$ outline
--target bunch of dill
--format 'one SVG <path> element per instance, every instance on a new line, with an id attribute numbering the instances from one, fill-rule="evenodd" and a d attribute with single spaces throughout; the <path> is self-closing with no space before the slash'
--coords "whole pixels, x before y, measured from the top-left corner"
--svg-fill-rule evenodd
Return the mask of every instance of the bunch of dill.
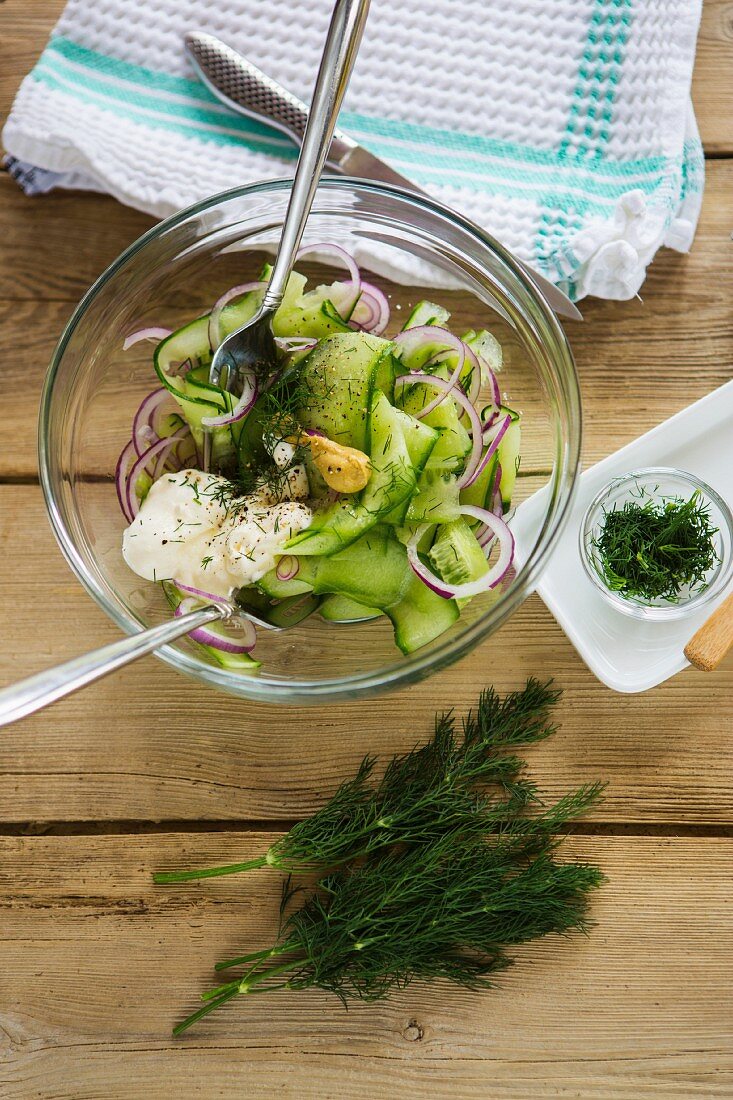
<path id="1" fill-rule="evenodd" d="M 598 784 L 582 787 L 549 806 L 541 805 L 536 786 L 523 775 L 525 764 L 512 748 L 542 739 L 554 732 L 546 717 L 560 693 L 531 679 L 524 690 L 501 697 L 492 689 L 485 691 L 458 731 L 452 714 L 438 716 L 431 741 L 391 760 L 379 781 L 373 780 L 375 761 L 369 757 L 323 808 L 300 823 L 256 859 L 219 868 L 155 874 L 161 885 L 269 866 L 286 872 L 280 935 L 273 947 L 219 963 L 216 969 L 245 968 L 237 977 L 203 994 L 204 1005 L 174 1029 L 176 1035 L 236 995 L 312 987 L 330 990 L 342 998 L 377 999 L 415 979 L 446 979 L 473 989 L 491 984 L 491 975 L 512 962 L 505 949 L 547 933 L 586 929 L 587 894 L 603 880 L 598 868 L 580 863 L 555 861 L 556 831 L 595 802 L 603 789 Z M 318 875 L 313 884 L 291 886 L 291 875 L 304 872 Z"/>
<path id="2" fill-rule="evenodd" d="M 596 552 L 597 570 L 607 587 L 623 596 L 650 601 L 660 599 L 676 602 L 684 590 L 691 593 L 705 589 L 708 573 L 718 559 L 713 537 L 717 531 L 709 516 L 710 507 L 697 489 L 687 501 L 681 498 L 627 500 L 622 507 L 605 512 L 601 531 L 592 544 Z"/>

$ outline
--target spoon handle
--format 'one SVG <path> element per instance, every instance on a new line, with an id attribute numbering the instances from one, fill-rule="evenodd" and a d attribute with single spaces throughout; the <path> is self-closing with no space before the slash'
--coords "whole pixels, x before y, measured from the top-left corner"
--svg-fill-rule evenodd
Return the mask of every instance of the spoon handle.
<path id="1" fill-rule="evenodd" d="M 692 637 L 685 647 L 684 653 L 692 665 L 703 671 L 713 671 L 733 645 L 733 592 L 715 610 Z"/>
<path id="2" fill-rule="evenodd" d="M 282 299 L 330 146 L 336 122 L 360 43 L 369 8 L 369 0 L 336 0 L 312 99 L 276 260 L 261 308 L 262 313 L 277 309 Z"/>
<path id="3" fill-rule="evenodd" d="M 0 691 L 0 726 L 11 724 L 131 662 L 209 622 L 227 617 L 229 610 L 225 605 L 207 605 L 179 617 L 142 631 L 34 675 Z"/>

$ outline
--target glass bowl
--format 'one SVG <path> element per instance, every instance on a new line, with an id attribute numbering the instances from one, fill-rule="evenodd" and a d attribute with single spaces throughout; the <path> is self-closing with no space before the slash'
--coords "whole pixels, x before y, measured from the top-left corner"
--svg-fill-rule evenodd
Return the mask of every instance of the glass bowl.
<path id="1" fill-rule="evenodd" d="M 725 501 L 706 483 L 691 473 L 667 467 L 648 467 L 616 477 L 599 492 L 589 506 L 580 529 L 580 556 L 588 576 L 605 600 L 618 610 L 637 618 L 652 621 L 667 621 L 681 618 L 712 600 L 728 584 L 733 566 L 733 517 Z M 689 499 L 695 490 L 699 490 L 709 509 L 710 520 L 717 530 L 713 537 L 717 560 L 706 575 L 704 587 L 682 590 L 676 602 L 665 599 L 647 600 L 623 595 L 609 589 L 604 581 L 594 542 L 601 532 L 605 515 L 615 508 L 623 507 L 627 501 L 652 500 L 661 502 L 673 498 Z"/>
<path id="2" fill-rule="evenodd" d="M 499 244 L 457 214 L 427 198 L 380 185 L 343 178 L 321 181 L 303 243 L 336 242 L 356 255 L 368 279 L 411 304 L 427 296 L 451 308 L 456 331 L 489 327 L 503 343 L 505 365 L 499 381 L 510 402 L 524 413 L 521 475 L 517 480 L 516 504 L 549 481 L 546 506 L 533 528 L 523 565 L 504 587 L 470 603 L 449 633 L 407 657 L 395 648 L 390 624 L 384 619 L 335 627 L 314 616 L 286 633 L 261 632 L 256 651 L 263 668 L 251 677 L 211 664 L 188 639 L 161 649 L 158 656 L 183 673 L 237 695 L 269 701 L 322 701 L 354 697 L 417 680 L 459 658 L 498 627 L 532 591 L 563 525 L 577 472 L 581 424 L 579 388 L 571 352 L 559 322 L 530 281 Z M 117 505 L 114 481 L 115 460 L 130 435 L 131 418 L 144 395 L 156 386 L 149 343 L 122 352 L 123 337 L 147 324 L 173 328 L 205 312 L 226 288 L 257 277 L 264 258 L 272 258 L 289 198 L 290 180 L 254 184 L 215 196 L 165 220 L 130 246 L 91 288 L 74 313 L 55 351 L 43 391 L 39 428 L 40 473 L 51 522 L 65 556 L 84 587 L 118 626 L 129 634 L 171 615 L 161 588 L 131 573 L 119 551 L 125 522 Z M 310 270 L 321 282 L 343 277 L 337 268 Z M 407 311 L 394 311 L 389 333 L 397 332 Z M 397 274 L 399 286 L 384 276 Z"/>

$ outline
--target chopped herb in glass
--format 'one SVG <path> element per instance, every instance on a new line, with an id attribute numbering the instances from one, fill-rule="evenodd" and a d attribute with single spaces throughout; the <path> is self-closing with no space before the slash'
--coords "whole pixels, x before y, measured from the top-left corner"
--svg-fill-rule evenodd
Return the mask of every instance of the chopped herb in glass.
<path id="1" fill-rule="evenodd" d="M 648 601 L 661 600 L 677 602 L 682 592 L 689 596 L 706 590 L 709 572 L 719 560 L 713 537 L 719 531 L 710 520 L 710 506 L 698 489 L 687 499 L 677 497 L 649 498 L 646 488 L 640 487 L 637 499 L 625 500 L 623 506 L 604 511 L 599 533 L 592 540 L 595 568 L 608 589 L 623 597 Z"/>

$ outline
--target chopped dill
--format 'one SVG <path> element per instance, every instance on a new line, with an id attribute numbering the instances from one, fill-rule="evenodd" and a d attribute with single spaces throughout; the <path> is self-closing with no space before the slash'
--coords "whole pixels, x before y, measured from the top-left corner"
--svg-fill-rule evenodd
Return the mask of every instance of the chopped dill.
<path id="1" fill-rule="evenodd" d="M 703 591 L 707 586 L 707 575 L 718 559 L 713 537 L 717 531 L 709 516 L 710 504 L 705 502 L 700 491 L 696 490 L 688 500 L 678 497 L 649 498 L 641 488 L 637 499 L 627 500 L 622 507 L 605 511 L 600 533 L 592 540 L 596 570 L 608 588 L 626 598 L 677 602 L 683 592 L 691 594 Z"/>

